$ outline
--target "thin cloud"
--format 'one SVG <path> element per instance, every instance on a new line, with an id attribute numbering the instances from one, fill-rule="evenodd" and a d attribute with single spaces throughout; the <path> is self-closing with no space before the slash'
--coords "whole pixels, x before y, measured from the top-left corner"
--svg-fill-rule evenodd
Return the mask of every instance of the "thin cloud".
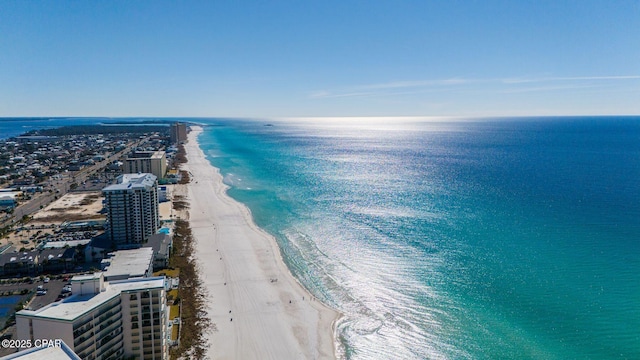
<path id="1" fill-rule="evenodd" d="M 374 96 L 377 94 L 373 92 L 361 92 L 339 93 L 334 93 L 327 91 L 318 91 L 318 92 L 311 93 L 310 98 L 320 99 L 318 98 L 336 98 L 355 97 L 359 97 Z"/>
<path id="2" fill-rule="evenodd" d="M 449 78 L 451 79 L 427 80 L 399 81 L 386 83 L 363 85 L 357 86 L 357 88 L 366 89 L 388 89 L 405 88 L 422 87 L 441 86 L 445 86 L 458 85 L 468 83 L 472 81 L 468 79 L 458 78 Z"/>
<path id="3" fill-rule="evenodd" d="M 358 85 L 347 87 L 342 90 L 335 91 L 323 90 L 314 92 L 310 94 L 309 98 L 329 98 L 352 97 L 383 96 L 392 96 L 422 92 L 423 90 L 460 85 L 469 83 L 478 80 L 474 80 L 459 78 L 452 78 L 448 79 L 424 80 L 417 80 L 399 81 L 383 83 Z M 412 92 L 410 89 L 414 89 Z"/>
<path id="4" fill-rule="evenodd" d="M 398 81 L 383 83 L 355 85 L 338 90 L 323 90 L 314 92 L 308 96 L 315 99 L 328 98 L 387 96 L 394 96 L 433 91 L 453 90 L 458 89 L 465 85 L 476 85 L 480 84 L 489 85 L 508 86 L 497 93 L 510 93 L 544 91 L 598 87 L 592 82 L 619 81 L 636 80 L 640 79 L 640 75 L 611 75 L 609 76 L 593 76 L 555 77 L 551 76 L 531 77 L 489 78 L 485 79 L 477 78 L 462 78 L 458 77 L 445 79 L 415 80 Z M 516 87 L 521 84 L 548 83 L 555 82 L 575 82 L 575 85 L 526 87 Z M 591 84 L 584 84 L 587 80 Z"/>
<path id="5" fill-rule="evenodd" d="M 542 92 L 548 91 L 567 90 L 586 89 L 591 88 L 602 87 L 595 85 L 566 85 L 564 86 L 543 86 L 533 87 L 515 88 L 498 91 L 498 93 L 510 94 L 513 93 Z"/>
<path id="6" fill-rule="evenodd" d="M 598 81 L 621 80 L 629 80 L 640 79 L 640 75 L 615 75 L 613 76 L 593 76 L 571 77 L 552 77 L 522 78 L 507 78 L 502 80 L 503 83 L 510 84 L 529 83 L 544 82 L 567 81 Z"/>

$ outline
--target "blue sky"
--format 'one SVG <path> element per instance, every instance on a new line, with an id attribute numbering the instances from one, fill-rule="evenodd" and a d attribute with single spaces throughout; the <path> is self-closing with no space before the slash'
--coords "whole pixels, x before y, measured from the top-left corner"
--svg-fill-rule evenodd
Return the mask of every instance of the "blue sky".
<path id="1" fill-rule="evenodd" d="M 261 117 L 316 116 L 491 116 L 528 115 L 640 114 L 640 1 L 630 1 L 331 1 L 60 1 L 1 1 L 0 6 L 0 116 L 205 116 Z"/>

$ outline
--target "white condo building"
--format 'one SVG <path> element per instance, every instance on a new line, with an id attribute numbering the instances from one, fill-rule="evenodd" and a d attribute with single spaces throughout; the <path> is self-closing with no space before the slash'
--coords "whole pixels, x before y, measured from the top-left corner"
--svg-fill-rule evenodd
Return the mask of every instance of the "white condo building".
<path id="1" fill-rule="evenodd" d="M 88 275 L 77 276 L 71 279 L 73 296 L 34 311 L 24 310 L 16 313 L 17 339 L 35 341 L 35 339 L 62 339 L 83 360 L 99 360 L 129 358 L 148 360 L 168 360 L 167 326 L 165 299 L 165 277 L 142 278 L 105 282 L 102 272 Z"/>
<path id="2" fill-rule="evenodd" d="M 157 176 L 145 172 L 144 174 L 125 174 L 117 177 L 117 183 L 104 188 L 102 192 L 105 197 L 105 205 L 107 213 L 106 233 L 116 246 L 122 248 L 138 246 L 146 241 L 149 237 L 157 232 L 160 224 L 159 217 Z"/>
<path id="3" fill-rule="evenodd" d="M 57 342 L 55 340 L 52 347 L 49 343 L 45 344 L 40 343 L 36 346 L 19 351 L 19 352 L 8 355 L 1 358 L 3 360 L 44 360 L 42 359 L 51 360 L 82 360 L 79 356 L 72 351 L 63 341 Z"/>

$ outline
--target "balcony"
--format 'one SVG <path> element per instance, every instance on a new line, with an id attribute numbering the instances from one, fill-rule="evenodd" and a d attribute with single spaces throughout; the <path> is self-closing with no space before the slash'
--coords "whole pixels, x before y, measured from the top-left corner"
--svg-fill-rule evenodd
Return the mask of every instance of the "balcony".
<path id="1" fill-rule="evenodd" d="M 93 330 L 92 332 L 85 334 L 82 335 L 74 339 L 74 347 L 76 347 L 76 348 L 81 345 L 88 340 L 92 339 L 94 335 L 94 334 Z"/>
<path id="2" fill-rule="evenodd" d="M 114 312 L 101 317 L 100 317 L 99 321 L 100 320 L 98 324 L 100 324 L 100 330 L 96 331 L 101 331 L 104 327 L 108 326 L 114 322 L 119 321 L 122 319 L 122 314 L 119 312 Z"/>
<path id="3" fill-rule="evenodd" d="M 108 328 L 113 324 L 121 325 L 121 322 L 122 316 L 120 315 L 115 318 L 113 318 L 101 324 L 99 328 L 98 332 L 102 332 L 104 330 Z"/>
<path id="4" fill-rule="evenodd" d="M 91 337 L 84 338 L 83 342 L 79 343 L 78 344 L 74 346 L 74 350 L 78 355 L 84 359 L 86 357 L 81 355 L 84 352 L 88 349 L 91 349 L 88 353 L 92 354 L 94 351 L 94 343 L 92 335 Z M 89 340 L 91 341 L 86 341 Z"/>
<path id="5" fill-rule="evenodd" d="M 114 327 L 109 329 L 109 330 L 99 334 L 96 338 L 96 343 L 100 343 L 101 344 L 107 341 L 109 341 L 105 339 L 114 338 L 112 337 L 117 336 L 122 333 L 122 329 L 119 325 Z"/>
<path id="6" fill-rule="evenodd" d="M 118 334 L 109 339 L 103 339 L 102 343 L 99 348 L 102 351 L 97 351 L 97 357 L 107 359 L 111 355 L 115 354 L 117 352 L 122 350 L 122 346 L 123 338 L 122 334 Z M 102 352 L 102 355 L 99 353 Z"/>

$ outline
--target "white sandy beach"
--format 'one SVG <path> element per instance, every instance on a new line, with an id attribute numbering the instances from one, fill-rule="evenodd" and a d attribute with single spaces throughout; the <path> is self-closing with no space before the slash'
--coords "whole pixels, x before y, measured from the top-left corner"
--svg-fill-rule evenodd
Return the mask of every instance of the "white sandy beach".
<path id="1" fill-rule="evenodd" d="M 255 226 L 247 208 L 228 196 L 219 171 L 210 165 L 197 143 L 197 137 L 203 128 L 192 127 L 186 146 L 188 162 L 183 168 L 191 173 L 191 182 L 188 186 L 189 220 L 197 243 L 196 248 L 198 264 L 210 301 L 208 311 L 209 316 L 216 329 L 208 334 L 210 345 L 208 356 L 212 359 L 325 359 L 334 358 L 333 322 L 339 314 L 316 300 L 311 300 L 311 296 L 293 277 L 283 262 L 274 238 Z"/>

